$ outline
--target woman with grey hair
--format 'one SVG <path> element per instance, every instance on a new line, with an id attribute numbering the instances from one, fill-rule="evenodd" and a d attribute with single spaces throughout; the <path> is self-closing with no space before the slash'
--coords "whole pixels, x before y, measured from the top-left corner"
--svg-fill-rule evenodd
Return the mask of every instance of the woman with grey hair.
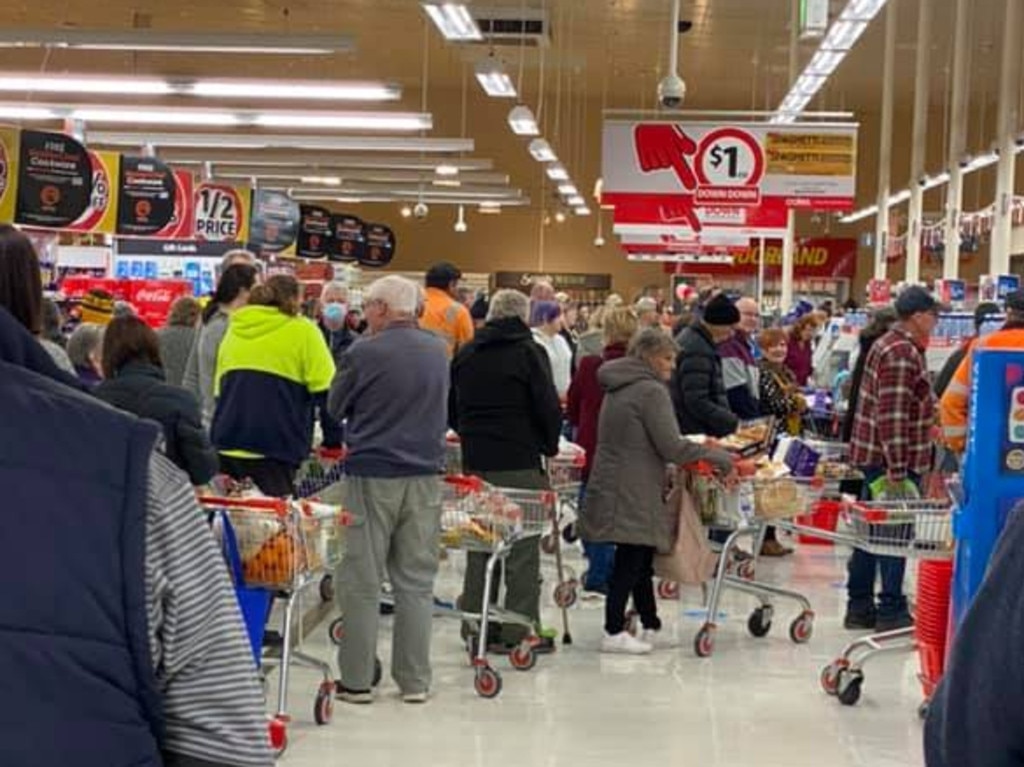
<path id="1" fill-rule="evenodd" d="M 561 410 L 546 351 L 535 342 L 527 323 L 530 305 L 526 296 L 514 290 L 500 290 L 492 297 L 487 322 L 471 342 L 458 352 L 452 365 L 452 386 L 449 403 L 449 424 L 461 437 L 463 470 L 501 488 L 547 489 L 547 479 L 543 466 L 543 457 L 557 455 L 561 423 Z M 512 612 L 527 616 L 539 629 L 540 567 L 539 548 L 536 539 L 526 539 L 515 544 L 503 567 L 506 583 L 505 607 Z M 469 553 L 461 604 L 470 612 L 478 611 L 483 602 L 487 554 Z M 516 646 L 531 632 L 520 625 L 489 625 L 486 640 L 504 649 Z M 477 627 L 465 624 L 463 632 L 465 639 Z"/>
<path id="2" fill-rule="evenodd" d="M 80 381 L 90 388 L 96 387 L 103 380 L 102 369 L 102 349 L 104 334 L 104 326 L 92 323 L 82 323 L 74 331 L 68 340 L 67 352 L 75 371 Z"/>
<path id="3" fill-rule="evenodd" d="M 720 477 L 732 478 L 734 469 L 728 452 L 698 445 L 680 435 L 667 384 L 674 370 L 678 348 L 672 338 L 659 329 L 646 329 L 633 338 L 626 357 L 602 365 L 597 376 L 606 393 L 599 420 L 597 448 L 580 523 L 580 534 L 586 541 L 616 544 L 615 559 L 606 601 L 605 632 L 600 651 L 608 653 L 649 654 L 662 623 L 658 617 L 652 581 L 654 554 L 669 552 L 673 545 L 673 519 L 663 500 L 666 464 L 684 465 L 706 460 Z M 643 625 L 643 635 L 635 637 L 625 630 L 625 607 L 631 595 Z"/>

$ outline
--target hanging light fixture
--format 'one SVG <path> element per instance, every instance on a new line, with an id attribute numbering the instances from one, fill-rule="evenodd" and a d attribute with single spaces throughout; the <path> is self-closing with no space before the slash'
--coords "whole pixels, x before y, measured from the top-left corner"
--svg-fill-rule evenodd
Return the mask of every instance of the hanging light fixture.
<path id="1" fill-rule="evenodd" d="M 529 151 L 532 157 L 538 162 L 545 163 L 556 162 L 558 158 L 548 141 L 542 138 L 536 138 L 529 144 Z"/>
<path id="2" fill-rule="evenodd" d="M 459 205 L 457 220 L 454 226 L 454 231 L 458 233 L 464 233 L 469 229 L 465 220 L 465 213 L 463 205 Z"/>
<path id="3" fill-rule="evenodd" d="M 530 137 L 539 135 L 539 127 L 535 116 L 533 112 L 528 106 L 522 105 L 518 105 L 511 110 L 508 116 L 508 123 L 513 132 L 517 135 Z"/>
<path id="4" fill-rule="evenodd" d="M 476 78 L 487 95 L 497 98 L 516 98 L 517 94 L 514 83 L 499 59 L 492 55 L 477 64 L 475 71 Z"/>
<path id="5" fill-rule="evenodd" d="M 546 171 L 548 178 L 554 181 L 560 182 L 569 180 L 569 175 L 564 166 L 559 163 L 556 163 L 549 166 Z"/>

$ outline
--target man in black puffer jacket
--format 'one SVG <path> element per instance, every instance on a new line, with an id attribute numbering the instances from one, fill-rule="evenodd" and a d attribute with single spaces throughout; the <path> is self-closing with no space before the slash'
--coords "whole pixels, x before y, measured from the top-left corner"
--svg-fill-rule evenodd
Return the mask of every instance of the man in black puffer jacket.
<path id="1" fill-rule="evenodd" d="M 681 350 L 671 385 L 674 405 L 681 432 L 685 435 L 700 434 L 718 438 L 733 434 L 740 420 L 730 409 L 723 378 L 722 363 L 716 347 L 731 337 L 740 318 L 740 312 L 726 295 L 720 293 L 706 305 L 702 318 L 682 331 L 677 340 Z"/>

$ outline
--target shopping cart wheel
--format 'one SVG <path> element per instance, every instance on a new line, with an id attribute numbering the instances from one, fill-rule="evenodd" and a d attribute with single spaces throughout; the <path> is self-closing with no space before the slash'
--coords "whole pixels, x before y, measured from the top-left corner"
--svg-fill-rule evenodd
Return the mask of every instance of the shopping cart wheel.
<path id="1" fill-rule="evenodd" d="M 749 633 L 756 638 L 761 638 L 766 636 L 770 631 L 772 625 L 773 611 L 770 606 L 762 606 L 757 608 L 750 614 L 747 625 Z"/>
<path id="2" fill-rule="evenodd" d="M 338 617 L 330 623 L 328 632 L 331 642 L 339 647 L 345 634 L 344 623 L 344 617 Z"/>
<path id="3" fill-rule="evenodd" d="M 803 644 L 808 642 L 813 634 L 814 614 L 808 611 L 803 613 L 792 621 L 789 630 L 789 634 L 792 641 L 797 644 Z"/>
<path id="4" fill-rule="evenodd" d="M 314 708 L 314 719 L 318 725 L 326 725 L 332 720 L 333 713 L 335 686 L 334 681 L 326 681 L 321 684 L 316 696 Z"/>
<path id="5" fill-rule="evenodd" d="M 332 574 L 326 574 L 321 577 L 319 588 L 319 592 L 321 599 L 324 603 L 330 603 L 334 601 L 335 592 Z"/>
<path id="6" fill-rule="evenodd" d="M 576 530 L 575 523 L 570 523 L 564 527 L 562 533 L 563 541 L 567 544 L 573 544 L 579 539 Z"/>
<path id="7" fill-rule="evenodd" d="M 548 533 L 542 537 L 540 543 L 542 552 L 547 555 L 554 555 L 558 546 L 558 541 L 553 533 Z"/>
<path id="8" fill-rule="evenodd" d="M 514 669 L 521 671 L 529 671 L 535 667 L 537 660 L 537 655 L 530 643 L 526 641 L 513 648 L 509 655 L 509 660 Z"/>
<path id="9" fill-rule="evenodd" d="M 860 698 L 862 685 L 864 680 L 863 672 L 858 670 L 842 669 L 838 677 L 837 696 L 840 702 L 846 706 L 851 706 L 856 705 Z"/>
<path id="10" fill-rule="evenodd" d="M 849 664 L 846 660 L 841 658 L 824 667 L 821 672 L 820 677 L 821 686 L 824 692 L 829 695 L 834 696 L 838 695 L 839 677 L 841 673 Z"/>
<path id="11" fill-rule="evenodd" d="M 495 670 L 489 666 L 479 666 L 476 670 L 474 685 L 477 694 L 483 698 L 490 699 L 497 697 L 500 693 L 502 689 L 502 680 L 500 674 Z"/>
<path id="12" fill-rule="evenodd" d="M 703 658 L 710 657 L 714 651 L 714 627 L 709 624 L 705 624 L 697 634 L 694 640 L 694 651 L 697 656 Z"/>
<path id="13" fill-rule="evenodd" d="M 274 754 L 275 758 L 279 758 L 286 752 L 288 741 L 286 723 L 278 718 L 271 718 L 268 724 L 268 732 L 271 749 Z"/>
<path id="14" fill-rule="evenodd" d="M 577 589 L 574 583 L 570 582 L 565 582 L 557 585 L 554 590 L 553 598 L 556 606 L 563 609 L 567 609 L 575 605 L 578 598 Z"/>
<path id="15" fill-rule="evenodd" d="M 664 600 L 678 600 L 680 596 L 680 585 L 676 582 L 663 579 L 659 579 L 657 586 L 657 595 Z"/>

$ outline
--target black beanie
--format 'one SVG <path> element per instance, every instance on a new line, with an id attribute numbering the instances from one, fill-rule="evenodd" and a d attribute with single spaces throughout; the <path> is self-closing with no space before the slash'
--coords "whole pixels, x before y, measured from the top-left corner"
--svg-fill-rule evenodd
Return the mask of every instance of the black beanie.
<path id="1" fill-rule="evenodd" d="M 740 313 L 730 298 L 723 294 L 719 294 L 710 300 L 704 308 L 703 321 L 707 324 L 713 326 L 734 326 L 740 322 Z"/>

